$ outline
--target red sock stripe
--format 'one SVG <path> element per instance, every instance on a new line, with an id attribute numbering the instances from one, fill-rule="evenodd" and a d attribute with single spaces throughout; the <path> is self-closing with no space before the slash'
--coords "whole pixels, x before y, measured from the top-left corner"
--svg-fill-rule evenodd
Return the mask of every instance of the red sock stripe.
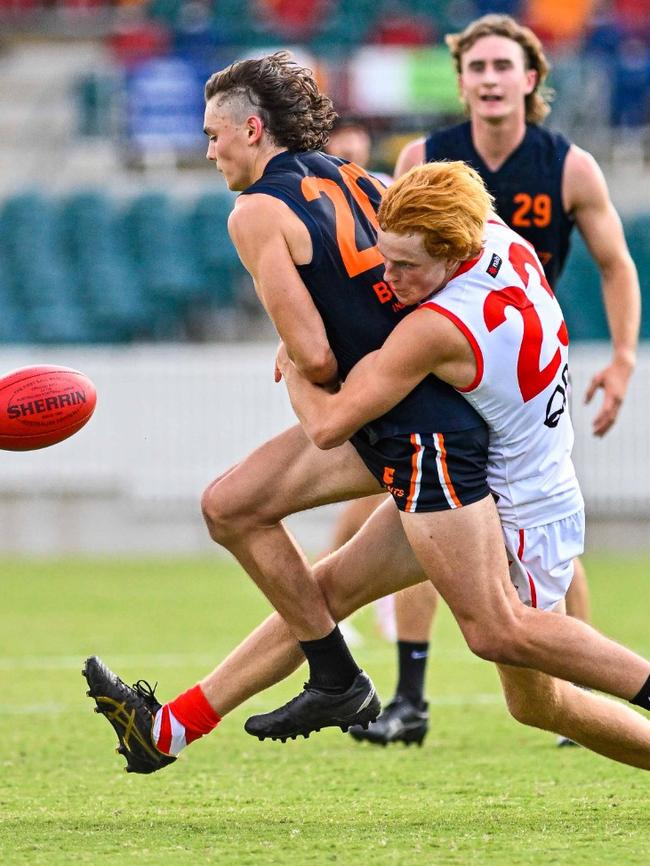
<path id="1" fill-rule="evenodd" d="M 212 708 L 199 685 L 197 684 L 176 698 L 168 705 L 175 718 L 186 727 L 186 740 L 188 744 L 194 740 L 210 732 L 222 718 Z"/>
<path id="2" fill-rule="evenodd" d="M 160 733 L 156 744 L 158 749 L 165 754 L 169 754 L 171 746 L 172 733 L 171 728 L 171 724 L 169 716 L 169 708 L 167 704 L 162 707 Z"/>

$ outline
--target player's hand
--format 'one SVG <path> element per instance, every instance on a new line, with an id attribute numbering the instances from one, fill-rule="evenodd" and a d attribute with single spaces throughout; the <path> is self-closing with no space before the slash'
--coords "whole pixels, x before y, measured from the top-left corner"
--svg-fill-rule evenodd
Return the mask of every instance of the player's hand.
<path id="1" fill-rule="evenodd" d="M 615 422 L 627 391 L 629 380 L 633 370 L 633 363 L 626 361 L 614 361 L 608 366 L 594 375 L 585 394 L 585 404 L 589 403 L 598 389 L 602 389 L 604 393 L 602 405 L 592 423 L 592 433 L 599 438 L 606 434 Z"/>
<path id="2" fill-rule="evenodd" d="M 283 372 L 286 368 L 287 365 L 291 363 L 284 342 L 280 341 L 276 355 L 274 377 L 275 383 L 279 383 L 283 377 Z"/>

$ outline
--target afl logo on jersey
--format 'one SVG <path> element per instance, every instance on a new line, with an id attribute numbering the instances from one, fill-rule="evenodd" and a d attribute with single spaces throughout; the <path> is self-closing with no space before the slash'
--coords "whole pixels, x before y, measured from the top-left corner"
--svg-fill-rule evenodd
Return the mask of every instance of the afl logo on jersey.
<path id="1" fill-rule="evenodd" d="M 492 256 L 489 264 L 486 270 L 489 275 L 493 278 L 496 278 L 498 274 L 502 264 L 502 260 L 500 256 L 495 253 Z"/>

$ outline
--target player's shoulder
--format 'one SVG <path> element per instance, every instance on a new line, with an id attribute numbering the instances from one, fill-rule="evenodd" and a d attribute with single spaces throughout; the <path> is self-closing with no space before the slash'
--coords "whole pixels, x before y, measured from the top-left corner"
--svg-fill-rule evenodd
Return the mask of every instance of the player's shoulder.
<path id="1" fill-rule="evenodd" d="M 447 158 L 450 153 L 455 153 L 458 148 L 466 149 L 471 141 L 471 125 L 469 121 L 465 121 L 458 124 L 431 131 L 425 140 L 425 145 L 426 157 L 429 161 Z"/>
<path id="2" fill-rule="evenodd" d="M 538 124 L 528 124 L 526 136 L 523 149 L 531 154 L 531 158 L 538 164 L 561 169 L 564 164 L 573 145 L 571 141 L 562 133 Z"/>
<path id="3" fill-rule="evenodd" d="M 394 174 L 396 178 L 404 174 L 412 168 L 422 164 L 425 160 L 425 137 L 421 136 L 406 143 L 400 152 L 396 162 Z"/>
<path id="4" fill-rule="evenodd" d="M 255 192 L 250 194 L 240 195 L 237 199 L 228 219 L 228 231 L 234 242 L 245 237 L 256 236 L 261 227 L 267 235 L 272 225 L 280 229 L 289 216 L 289 210 L 282 200 L 262 192 Z"/>
<path id="5" fill-rule="evenodd" d="M 594 174 L 602 174 L 601 170 L 595 158 L 590 152 L 572 142 L 567 155 L 567 168 L 570 170 L 583 176 L 591 176 Z"/>
<path id="6" fill-rule="evenodd" d="M 512 282 L 513 256 L 515 261 L 518 257 L 514 250 L 519 246 L 524 248 L 523 255 L 528 258 L 536 255 L 532 245 L 503 221 L 494 212 L 487 221 L 483 238 L 483 245 L 479 254 L 472 259 L 462 263 L 450 281 L 461 294 L 468 290 L 472 291 L 478 288 L 483 291 L 502 288 Z"/>
<path id="7" fill-rule="evenodd" d="M 575 207 L 588 203 L 602 203 L 609 195 L 605 178 L 602 171 L 593 155 L 586 150 L 572 143 L 566 159 L 563 186 L 567 210 L 572 211 Z"/>
<path id="8" fill-rule="evenodd" d="M 432 130 L 427 137 L 427 141 L 435 143 L 440 142 L 445 142 L 466 136 L 469 131 L 471 126 L 469 121 L 464 121 L 459 123 Z"/>

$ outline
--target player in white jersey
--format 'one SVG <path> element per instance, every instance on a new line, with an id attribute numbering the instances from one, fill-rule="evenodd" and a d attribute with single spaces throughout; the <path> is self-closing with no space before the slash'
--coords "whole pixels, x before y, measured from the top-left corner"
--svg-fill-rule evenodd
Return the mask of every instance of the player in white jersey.
<path id="1" fill-rule="evenodd" d="M 455 385 L 489 425 L 488 482 L 496 502 L 504 533 L 511 575 L 522 602 L 548 610 L 563 599 L 572 577 L 572 558 L 582 552 L 584 535 L 584 505 L 571 457 L 574 435 L 567 407 L 568 335 L 562 312 L 532 246 L 492 214 L 485 227 L 480 254 L 463 262 L 443 260 L 438 286 L 425 280 L 411 289 L 408 277 L 421 254 L 430 259 L 420 236 L 380 231 L 380 248 L 387 258 L 387 273 L 401 302 L 419 303 L 419 309 L 402 323 L 380 352 L 361 362 L 340 393 L 322 406 L 294 399 L 294 405 L 308 431 L 327 429 L 328 444 L 338 444 L 375 416 L 378 409 L 399 399 L 431 372 Z M 472 171 L 460 162 L 423 168 L 435 184 Z M 423 467 L 415 457 L 406 511 L 415 511 Z M 457 350 L 450 356 L 448 339 L 441 341 L 439 327 L 451 326 Z M 444 481 L 444 442 L 440 442 L 437 471 Z M 453 486 L 447 492 L 451 507 L 455 507 Z M 388 197 L 382 212 L 390 211 L 393 199 Z M 297 397 L 289 374 L 290 393 Z"/>
<path id="2" fill-rule="evenodd" d="M 574 435 L 567 407 L 568 362 L 568 334 L 560 308 L 532 246 L 495 217 L 487 222 L 483 250 L 476 260 L 466 263 L 433 297 L 421 303 L 420 308 L 448 317 L 466 338 L 474 356 L 476 375 L 468 387 L 459 389 L 487 423 L 490 431 L 488 479 L 501 518 L 513 582 L 523 602 L 544 609 L 554 606 L 566 594 L 573 572 L 570 560 L 582 550 L 584 530 L 583 502 L 571 457 Z"/>
<path id="3" fill-rule="evenodd" d="M 423 301 L 419 308 L 447 316 L 466 337 L 475 358 L 476 376 L 469 386 L 459 389 L 490 426 L 490 487 L 497 497 L 502 520 L 522 526 L 537 525 L 574 512 L 582 505 L 570 456 L 574 438 L 570 419 L 565 415 L 568 372 L 568 335 L 563 316 L 533 249 L 501 221 L 490 219 L 486 228 L 483 251 L 475 261 L 466 264 L 431 299 Z"/>

